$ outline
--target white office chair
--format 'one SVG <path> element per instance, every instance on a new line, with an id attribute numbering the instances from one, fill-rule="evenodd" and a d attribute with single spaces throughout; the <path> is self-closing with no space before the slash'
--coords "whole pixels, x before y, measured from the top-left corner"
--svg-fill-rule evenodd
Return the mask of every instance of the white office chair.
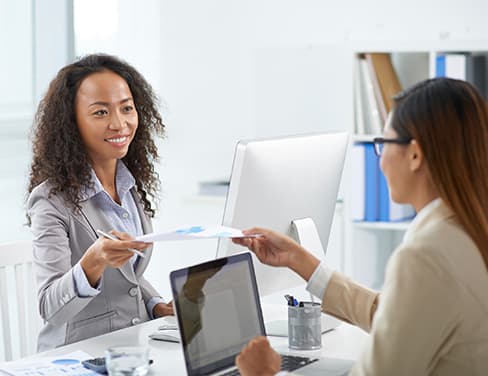
<path id="1" fill-rule="evenodd" d="M 20 241 L 0 244 L 0 283 L 1 313 L 3 345 L 3 361 L 8 361 L 35 353 L 38 333 L 41 326 L 41 319 L 37 309 L 36 287 L 32 264 L 32 241 Z"/>

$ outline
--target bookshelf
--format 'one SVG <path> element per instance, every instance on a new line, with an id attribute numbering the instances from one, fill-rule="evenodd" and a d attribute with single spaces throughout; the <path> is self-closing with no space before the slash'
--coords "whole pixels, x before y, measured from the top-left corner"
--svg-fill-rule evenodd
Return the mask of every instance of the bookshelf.
<path id="1" fill-rule="evenodd" d="M 485 55 L 488 62 L 488 50 L 486 41 L 443 41 L 431 42 L 409 43 L 399 46 L 393 43 L 373 43 L 366 46 L 354 46 L 351 55 L 353 62 L 353 92 L 351 105 L 354 115 L 354 120 L 351 131 L 351 144 L 371 143 L 373 138 L 381 135 L 381 129 L 364 127 L 358 129 L 358 117 L 365 117 L 364 107 L 358 109 L 357 98 L 357 91 L 361 89 L 357 82 L 361 79 L 360 75 L 363 71 L 357 67 L 358 59 L 369 53 L 384 53 L 390 55 L 392 65 L 397 75 L 403 90 L 420 81 L 428 78 L 435 77 L 438 69 L 437 62 L 439 56 L 461 55 L 466 56 L 465 63 L 468 67 L 470 56 Z M 344 204 L 344 252 L 346 272 L 362 283 L 373 288 L 381 288 L 383 283 L 385 267 L 392 252 L 401 242 L 411 220 L 399 221 L 361 221 L 353 217 L 353 207 L 354 201 L 347 192 Z M 349 156 L 345 169 L 348 185 L 354 190 L 358 187 L 350 183 L 354 181 L 355 168 Z M 488 92 L 488 64 L 485 63 L 484 71 L 485 97 Z M 384 119 L 378 116 L 382 127 Z"/>

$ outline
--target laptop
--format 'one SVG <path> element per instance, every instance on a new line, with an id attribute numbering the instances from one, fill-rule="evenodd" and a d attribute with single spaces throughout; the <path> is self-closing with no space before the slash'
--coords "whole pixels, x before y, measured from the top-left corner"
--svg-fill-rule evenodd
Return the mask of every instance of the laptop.
<path id="1" fill-rule="evenodd" d="M 251 254 L 247 252 L 213 260 L 171 272 L 170 279 L 176 317 L 178 324 L 187 372 L 188 376 L 201 375 L 228 375 L 239 374 L 235 365 L 235 358 L 249 341 L 256 336 L 266 336 L 264 323 Z M 282 368 L 287 371 L 295 371 L 301 375 L 346 375 L 354 362 L 348 360 L 299 356 L 288 354 L 282 354 Z"/>

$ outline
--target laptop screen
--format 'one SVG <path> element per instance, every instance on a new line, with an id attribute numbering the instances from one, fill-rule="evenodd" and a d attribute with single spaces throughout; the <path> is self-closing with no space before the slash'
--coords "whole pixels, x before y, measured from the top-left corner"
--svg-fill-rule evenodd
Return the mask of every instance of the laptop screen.
<path id="1" fill-rule="evenodd" d="M 265 335 L 263 319 L 251 255 L 248 252 L 236 255 L 214 260 L 186 268 L 174 271 L 170 275 L 171 285 L 176 313 L 179 325 L 187 371 L 189 375 L 208 374 L 234 365 L 235 357 L 254 336 Z"/>

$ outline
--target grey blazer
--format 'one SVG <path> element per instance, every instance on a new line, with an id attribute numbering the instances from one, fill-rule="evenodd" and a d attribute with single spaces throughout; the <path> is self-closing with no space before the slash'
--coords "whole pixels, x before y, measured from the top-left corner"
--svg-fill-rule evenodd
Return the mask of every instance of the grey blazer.
<path id="1" fill-rule="evenodd" d="M 33 252 L 38 291 L 39 310 L 45 324 L 38 337 L 38 351 L 43 351 L 140 323 L 151 319 L 145 306 L 149 299 L 161 296 L 144 278 L 143 274 L 151 257 L 152 248 L 145 250 L 146 258 L 140 258 L 134 269 L 130 262 L 119 268 L 106 268 L 102 278 L 101 293 L 94 297 L 79 297 L 75 288 L 73 274 L 73 267 L 97 238 L 96 229 L 110 231 L 112 226 L 90 199 L 81 203 L 81 212 L 77 213 L 68 207 L 60 194 L 49 197 L 50 184 L 45 182 L 35 188 L 28 197 L 27 208 L 33 234 Z M 132 193 L 138 209 L 144 233 L 152 232 L 151 220 L 144 211 L 139 195 L 133 188 Z"/>

